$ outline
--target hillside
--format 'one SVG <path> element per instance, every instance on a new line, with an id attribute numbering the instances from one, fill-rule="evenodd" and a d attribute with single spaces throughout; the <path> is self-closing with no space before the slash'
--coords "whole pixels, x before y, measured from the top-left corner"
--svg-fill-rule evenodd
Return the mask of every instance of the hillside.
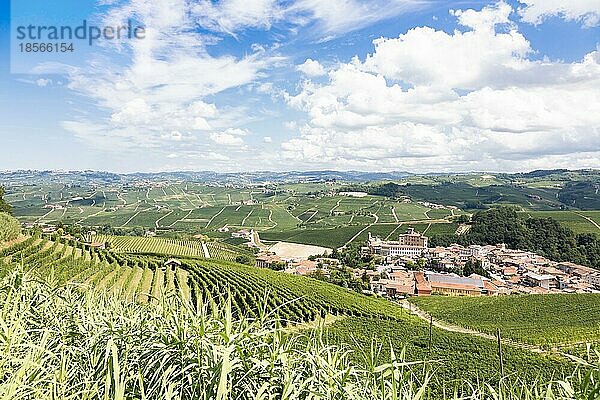
<path id="1" fill-rule="evenodd" d="M 412 350 L 381 354 L 377 342 L 374 348 L 363 342 L 363 363 L 342 347 L 332 346 L 324 341 L 320 329 L 305 336 L 283 330 L 270 319 L 252 320 L 233 318 L 227 305 L 194 309 L 174 296 L 158 304 L 129 302 L 97 292 L 82 293 L 74 287 L 58 287 L 31 277 L 13 273 L 0 281 L 0 313 L 3 317 L 3 356 L 0 360 L 0 391 L 4 398 L 29 398 L 33 393 L 37 399 L 75 398 L 98 399 L 249 399 L 263 398 L 297 400 L 309 398 L 363 400 L 459 399 L 463 396 L 476 400 L 492 398 L 523 399 L 537 400 L 552 398 L 591 398 L 597 385 L 592 381 L 600 372 L 600 367 L 592 366 L 592 376 L 565 377 L 562 382 L 532 381 L 529 374 L 510 374 L 499 384 L 483 370 L 477 370 L 477 365 L 490 356 L 485 354 L 471 358 L 457 358 L 455 353 L 445 354 L 454 360 L 455 372 L 470 370 L 481 374 L 477 381 L 451 381 L 460 377 L 439 367 L 439 353 L 431 353 L 432 361 L 406 362 L 413 357 Z M 480 354 L 480 342 L 456 341 L 458 335 L 444 337 L 442 350 L 465 345 L 466 354 Z M 532 363 L 532 357 L 523 357 L 518 365 L 532 371 L 545 365 Z M 360 330 L 374 327 L 361 326 L 360 321 L 345 320 L 345 326 Z M 391 328 L 388 321 L 379 328 L 384 332 Z M 346 334 L 342 339 L 348 343 L 352 339 Z M 567 376 L 562 370 L 554 377 Z M 410 329 L 403 334 L 415 334 Z M 436 348 L 441 342 L 435 338 Z M 440 390 L 445 381 L 446 390 Z"/>
<path id="2" fill-rule="evenodd" d="M 92 288 L 118 294 L 125 298 L 143 301 L 172 293 L 179 293 L 194 304 L 212 300 L 222 303 L 229 292 L 232 296 L 234 309 L 238 315 L 257 316 L 263 307 L 276 313 L 285 320 L 296 321 L 310 321 L 325 313 L 352 315 L 374 316 L 378 318 L 398 318 L 402 312 L 400 307 L 393 307 L 385 300 L 368 298 L 344 289 L 315 280 L 213 259 L 181 258 L 181 267 L 162 267 L 170 256 L 128 254 L 92 249 L 83 244 L 63 239 L 52 239 L 33 236 L 26 240 L 0 251 L 0 260 L 4 265 L 4 272 L 11 269 L 10 263 L 22 264 L 25 269 L 43 277 L 51 274 L 61 282 L 77 282 Z"/>
<path id="3" fill-rule="evenodd" d="M 444 297 L 438 296 L 413 298 L 409 300 L 437 319 L 490 334 L 495 334 L 499 328 L 502 336 L 521 342 L 550 346 L 587 342 L 600 342 L 600 328 L 598 316 L 600 315 L 600 295 L 594 294 L 567 295 L 562 294 L 532 295 L 471 298 L 467 297 Z"/>
<path id="4" fill-rule="evenodd" d="M 16 239 L 20 235 L 21 229 L 19 222 L 15 219 L 9 215 L 3 212 L 0 212 L 0 243 L 10 241 Z"/>
<path id="5" fill-rule="evenodd" d="M 378 357 L 381 361 L 390 356 L 390 345 L 397 353 L 406 349 L 406 359 L 411 361 L 434 360 L 444 368 L 437 373 L 436 391 L 465 382 L 475 382 L 482 376 L 486 376 L 489 382 L 496 383 L 500 380 L 495 342 L 447 332 L 435 327 L 431 332 L 431 347 L 429 326 L 418 318 L 410 315 L 399 306 L 382 299 L 365 296 L 324 282 L 219 260 L 200 258 L 180 258 L 181 266 L 162 268 L 168 256 L 130 254 L 91 249 L 84 245 L 63 239 L 57 240 L 35 236 L 0 252 L 4 274 L 11 273 L 15 264 L 24 266 L 25 270 L 43 279 L 50 277 L 59 282 L 80 284 L 84 288 L 141 304 L 157 304 L 177 298 L 199 311 L 211 303 L 222 308 L 231 298 L 231 308 L 234 318 L 278 318 L 282 324 L 311 322 L 326 316 L 338 316 L 326 327 L 325 338 L 351 352 L 350 357 L 355 363 L 362 365 L 368 361 L 364 358 L 374 339 L 382 349 Z M 573 368 L 566 360 L 551 356 L 542 356 L 507 346 L 504 350 L 505 370 L 530 382 L 538 379 L 546 381 Z"/>

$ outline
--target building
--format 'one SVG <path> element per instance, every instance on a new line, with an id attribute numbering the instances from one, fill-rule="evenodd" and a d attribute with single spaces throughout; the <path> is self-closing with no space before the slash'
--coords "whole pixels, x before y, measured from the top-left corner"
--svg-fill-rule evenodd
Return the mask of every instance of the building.
<path id="1" fill-rule="evenodd" d="M 320 268 L 317 262 L 309 260 L 302 260 L 298 261 L 294 261 L 286 268 L 285 272 L 293 275 L 306 276 L 314 273 L 320 270 L 325 274 L 323 275 L 328 275 L 329 273 L 327 269 Z"/>
<path id="2" fill-rule="evenodd" d="M 428 248 L 428 237 L 414 231 L 414 228 L 409 228 L 406 234 L 399 235 L 399 244 L 405 246 L 410 246 L 424 248 Z"/>
<path id="3" fill-rule="evenodd" d="M 426 277 L 431 286 L 432 294 L 436 294 L 454 296 L 478 296 L 488 294 L 489 289 L 487 289 L 483 278 L 476 275 L 469 277 L 462 277 L 455 274 L 449 274 L 427 273 Z"/>
<path id="4" fill-rule="evenodd" d="M 282 258 L 273 253 L 264 253 L 256 256 L 256 266 L 260 268 L 277 269 L 284 269 L 287 264 Z"/>
<path id="5" fill-rule="evenodd" d="M 351 197 L 355 197 L 360 198 L 368 196 L 368 193 L 364 192 L 340 192 L 339 195 L 342 196 Z"/>
<path id="6" fill-rule="evenodd" d="M 424 272 L 419 271 L 414 272 L 415 284 L 415 294 L 418 296 L 428 296 L 432 294 L 432 288 L 429 282 L 425 278 Z"/>
<path id="7" fill-rule="evenodd" d="M 369 234 L 368 247 L 364 248 L 363 251 L 387 257 L 397 257 L 418 258 L 422 257 L 427 249 L 428 241 L 427 237 L 419 233 L 415 233 L 413 228 L 409 228 L 406 234 L 399 235 L 398 241 L 385 241 L 378 237 L 372 237 L 370 233 Z"/>
<path id="8" fill-rule="evenodd" d="M 177 260 L 178 259 L 171 258 L 164 263 L 165 268 L 169 268 L 173 270 L 174 270 L 182 265 L 181 261 Z"/>
<path id="9" fill-rule="evenodd" d="M 529 272 L 523 275 L 525 281 L 532 286 L 536 286 L 548 290 L 553 286 L 556 286 L 556 281 L 554 276 L 547 274 L 541 275 L 533 272 Z"/>
<path id="10" fill-rule="evenodd" d="M 251 240 L 252 236 L 254 235 L 254 231 L 252 230 L 238 230 L 240 231 L 233 232 L 231 233 L 231 237 L 234 238 L 239 238 L 244 239 Z"/>

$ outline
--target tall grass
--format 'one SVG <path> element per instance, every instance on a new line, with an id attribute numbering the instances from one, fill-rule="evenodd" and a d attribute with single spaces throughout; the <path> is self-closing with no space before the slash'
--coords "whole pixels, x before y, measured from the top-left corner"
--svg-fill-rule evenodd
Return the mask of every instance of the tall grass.
<path id="1" fill-rule="evenodd" d="M 436 366 L 405 362 L 402 353 L 392 355 L 389 361 L 382 365 L 375 363 L 378 346 L 366 350 L 363 366 L 353 365 L 347 352 L 324 342 L 318 330 L 307 339 L 298 340 L 298 333 L 281 328 L 268 312 L 262 312 L 257 319 L 233 319 L 230 305 L 192 305 L 175 296 L 165 296 L 155 302 L 142 304 L 120 300 L 108 294 L 59 285 L 50 278 L 42 281 L 17 271 L 10 274 L 0 283 L 0 399 L 253 399 L 284 399 L 295 400 L 306 399 L 393 400 L 439 398 L 431 395 L 430 379 Z M 500 387 L 491 387 L 483 382 L 475 387 L 468 386 L 447 394 L 445 398 L 494 399 L 546 399 L 597 398 L 598 394 L 599 364 L 595 363 L 578 369 L 572 377 L 545 387 L 528 387 L 516 381 L 503 382 Z M 413 373 L 424 369 L 432 373 Z"/>

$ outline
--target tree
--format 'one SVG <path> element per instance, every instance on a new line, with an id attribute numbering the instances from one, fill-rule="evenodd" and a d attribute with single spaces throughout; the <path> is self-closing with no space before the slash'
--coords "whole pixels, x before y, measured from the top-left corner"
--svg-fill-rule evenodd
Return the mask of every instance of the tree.
<path id="1" fill-rule="evenodd" d="M 236 262 L 240 264 L 251 265 L 253 264 L 253 262 L 250 256 L 243 254 L 236 256 Z"/>
<path id="2" fill-rule="evenodd" d="M 476 244 L 492 244 L 505 243 L 509 248 L 527 250 L 534 252 L 555 261 L 568 261 L 585 265 L 600 269 L 600 239 L 597 235 L 589 234 L 577 234 L 569 228 L 563 226 L 557 221 L 552 218 L 526 218 L 519 215 L 515 207 L 501 207 L 477 213 L 473 216 L 471 229 L 465 236 L 455 237 L 458 242 L 463 245 Z"/>
<path id="3" fill-rule="evenodd" d="M 463 269 L 463 275 L 465 276 L 469 276 L 473 274 L 475 274 L 489 278 L 489 274 L 483 267 L 480 261 L 478 260 L 472 261 L 474 260 L 468 260 L 465 265 Z"/>
<path id="4" fill-rule="evenodd" d="M 0 187 L 0 212 L 9 213 L 7 214 L 12 214 L 12 208 L 3 198 L 5 192 L 4 188 Z"/>

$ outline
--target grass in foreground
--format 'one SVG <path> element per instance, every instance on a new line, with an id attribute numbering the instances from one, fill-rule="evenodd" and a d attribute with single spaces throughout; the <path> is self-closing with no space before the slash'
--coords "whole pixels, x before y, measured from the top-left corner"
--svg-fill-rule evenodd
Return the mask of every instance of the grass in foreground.
<path id="1" fill-rule="evenodd" d="M 414 298 L 410 300 L 437 319 L 490 334 L 495 334 L 498 328 L 503 336 L 521 342 L 544 346 L 551 346 L 600 340 L 600 294 L 553 294 L 551 295 L 533 295 L 490 297 L 448 297 L 438 296 Z"/>
<path id="2" fill-rule="evenodd" d="M 379 362 L 373 350 L 367 357 L 373 362 L 362 367 L 352 361 L 351 354 L 338 347 L 328 345 L 318 334 L 301 341 L 294 335 L 287 334 L 266 313 L 256 320 L 233 319 L 230 306 L 196 309 L 175 297 L 166 299 L 157 304 L 137 304 L 89 291 L 84 293 L 73 287 L 57 287 L 54 283 L 35 281 L 19 273 L 14 273 L 0 283 L 0 398 L 71 399 L 329 399 L 411 399 L 442 398 L 430 395 L 430 386 L 435 372 L 416 375 L 415 371 L 431 370 L 426 363 L 405 363 L 402 353 L 391 353 L 385 362 Z M 468 395 L 472 399 L 552 399 L 593 398 L 600 376 L 600 368 L 595 365 L 578 370 L 577 374 L 549 385 L 527 386 L 517 378 L 505 380 L 498 385 L 489 385 L 482 381 L 476 386 L 465 385 L 443 397 L 453 399 Z"/>

